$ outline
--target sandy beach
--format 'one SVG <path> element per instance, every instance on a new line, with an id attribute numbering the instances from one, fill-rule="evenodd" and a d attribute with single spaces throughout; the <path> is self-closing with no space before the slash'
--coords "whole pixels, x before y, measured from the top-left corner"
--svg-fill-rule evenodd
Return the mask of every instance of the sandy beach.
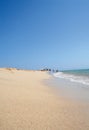
<path id="1" fill-rule="evenodd" d="M 29 71 L 13 69 L 1 68 L 0 71 L 0 130 L 89 130 L 89 104 L 87 103 L 77 102 L 73 102 L 69 100 L 62 98 L 54 92 L 52 88 L 44 84 L 43 81 L 52 77 L 45 72 L 37 71 Z"/>

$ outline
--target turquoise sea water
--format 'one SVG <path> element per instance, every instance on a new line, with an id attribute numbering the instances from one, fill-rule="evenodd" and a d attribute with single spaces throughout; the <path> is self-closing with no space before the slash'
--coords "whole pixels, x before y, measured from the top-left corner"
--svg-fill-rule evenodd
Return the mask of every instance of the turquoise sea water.
<path id="1" fill-rule="evenodd" d="M 88 76 L 89 78 L 89 69 L 81 69 L 77 70 L 72 70 L 62 71 L 63 73 L 68 74 L 73 74 L 77 76 Z"/>
<path id="2" fill-rule="evenodd" d="M 89 85 L 89 69 L 81 69 L 77 70 L 71 70 L 61 71 L 53 74 L 54 76 L 59 78 L 63 78 L 67 80 L 70 80 L 72 82 L 77 82 L 82 84 Z"/>

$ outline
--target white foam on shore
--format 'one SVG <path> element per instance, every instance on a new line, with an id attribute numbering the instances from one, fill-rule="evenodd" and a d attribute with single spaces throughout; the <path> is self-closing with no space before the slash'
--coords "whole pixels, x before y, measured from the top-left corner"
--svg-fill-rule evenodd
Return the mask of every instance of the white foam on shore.
<path id="1" fill-rule="evenodd" d="M 53 75 L 54 77 L 66 79 L 72 82 L 75 82 L 80 83 L 85 85 L 89 85 L 89 78 L 85 76 L 78 76 L 70 74 L 66 74 L 62 72 L 56 72 L 58 73 L 53 73 Z"/>

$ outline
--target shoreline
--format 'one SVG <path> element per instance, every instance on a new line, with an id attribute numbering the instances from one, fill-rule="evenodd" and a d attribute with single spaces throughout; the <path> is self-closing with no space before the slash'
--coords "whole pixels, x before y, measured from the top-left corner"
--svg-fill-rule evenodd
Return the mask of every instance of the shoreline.
<path id="1" fill-rule="evenodd" d="M 84 102 L 89 103 L 89 87 L 86 85 L 80 83 L 72 82 L 66 79 L 55 77 L 52 75 L 52 78 L 47 80 L 46 79 L 44 83 L 52 88 L 59 97 L 60 99 L 60 97 L 66 99 L 77 102 Z"/>
<path id="2" fill-rule="evenodd" d="M 71 100 L 66 100 L 55 93 L 53 88 L 50 85 L 43 83 L 47 80 L 53 80 L 49 78 L 51 77 L 48 73 L 39 71 L 30 71 L 16 70 L 14 69 L 10 70 L 0 69 L 0 80 L 0 129 L 3 130 L 29 130 L 79 130 L 79 129 L 84 130 L 88 130 L 89 128 L 89 105 L 73 102 L 69 101 Z"/>

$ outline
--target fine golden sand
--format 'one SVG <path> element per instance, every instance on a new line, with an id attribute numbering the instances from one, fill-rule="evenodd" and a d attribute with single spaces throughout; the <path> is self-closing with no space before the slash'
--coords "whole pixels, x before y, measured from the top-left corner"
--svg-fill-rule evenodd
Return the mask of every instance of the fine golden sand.
<path id="1" fill-rule="evenodd" d="M 54 92 L 51 87 L 44 85 L 43 82 L 44 79 L 49 79 L 50 77 L 46 72 L 34 71 L 28 71 L 12 69 L 2 68 L 4 69 L 0 69 L 0 130 L 89 130 L 89 104 L 87 103 L 82 103 L 70 101 L 63 99 Z"/>

